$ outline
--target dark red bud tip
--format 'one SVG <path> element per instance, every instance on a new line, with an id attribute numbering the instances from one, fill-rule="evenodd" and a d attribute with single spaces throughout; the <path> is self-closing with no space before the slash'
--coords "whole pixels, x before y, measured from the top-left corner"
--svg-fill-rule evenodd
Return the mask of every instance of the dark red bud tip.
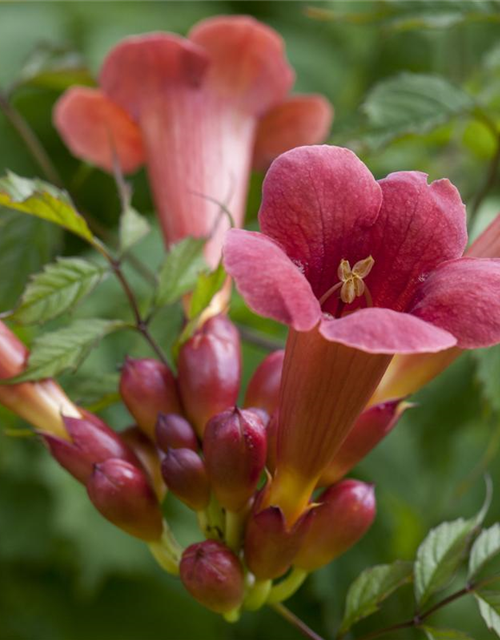
<path id="1" fill-rule="evenodd" d="M 196 600 L 207 608 L 218 613 L 227 613 L 239 607 L 243 599 L 244 593 L 244 576 L 241 564 L 236 555 L 226 546 L 218 541 L 207 540 L 190 546 L 184 551 L 180 564 L 180 577 L 186 589 Z"/>
<path id="2" fill-rule="evenodd" d="M 219 315 L 208 319 L 180 349 L 178 364 L 179 389 L 186 414 L 200 436 L 202 436 L 207 421 L 216 414 L 234 405 L 238 397 L 241 375 L 241 354 L 239 333 L 226 315 Z"/>
<path id="3" fill-rule="evenodd" d="M 154 433 L 158 412 L 169 413 L 181 413 L 181 408 L 177 390 L 176 380 L 168 367 L 159 361 L 152 359 L 138 359 L 126 358 L 122 371 L 119 390 L 125 404 L 139 426 L 150 438 L 154 440 Z"/>
<path id="4" fill-rule="evenodd" d="M 162 475 L 167 486 L 175 495 L 192 509 L 196 511 L 200 511 L 207 507 L 210 499 L 210 486 L 204 462 L 197 453 L 189 449 L 170 449 L 166 455 L 162 462 Z"/>
<path id="5" fill-rule="evenodd" d="M 249 383 L 244 403 L 245 407 L 257 407 L 263 409 L 270 415 L 278 408 L 279 402 L 279 395 L 283 365 L 284 357 L 284 350 L 278 350 L 268 355 L 262 362 L 256 370 Z"/>
<path id="6" fill-rule="evenodd" d="M 63 417 L 64 422 L 71 441 L 67 441 L 48 434 L 41 434 L 53 457 L 72 475 L 80 482 L 86 483 L 92 473 L 94 464 L 103 462 L 111 458 L 117 458 L 128 461 L 132 464 L 139 464 L 137 457 L 116 432 L 111 429 L 97 417 L 86 413 L 86 419 Z"/>
<path id="7" fill-rule="evenodd" d="M 352 469 L 382 440 L 388 435 L 397 424 L 405 410 L 413 405 L 401 399 L 375 405 L 365 410 L 358 418 L 350 432 L 332 461 L 320 479 L 319 486 L 328 486 L 338 481 Z"/>
<path id="8" fill-rule="evenodd" d="M 189 422 L 181 416 L 176 414 L 164 414 L 160 413 L 157 420 L 155 432 L 156 441 L 158 448 L 165 452 L 171 449 L 185 448 L 195 451 L 199 450 L 199 445 L 197 437 Z"/>
<path id="9" fill-rule="evenodd" d="M 91 502 L 105 518 L 131 535 L 150 542 L 159 540 L 162 534 L 163 527 L 161 510 L 155 494 L 144 472 L 126 461 L 115 459 L 111 459 L 101 464 L 95 465 L 93 473 L 87 483 L 87 489 Z"/>
<path id="10" fill-rule="evenodd" d="M 295 523 L 291 528 L 287 527 L 284 515 L 280 508 L 272 506 L 252 515 L 247 525 L 244 548 L 246 563 L 257 579 L 262 580 L 274 579 L 283 575 L 290 567 L 302 544 L 310 525 L 311 511 L 305 512 Z"/>
<path id="11" fill-rule="evenodd" d="M 319 505 L 313 509 L 311 525 L 295 561 L 295 565 L 309 572 L 317 569 L 327 564 L 342 554 L 362 538 L 373 522 L 376 512 L 374 486 L 355 480 L 348 479 L 341 482 L 326 490 L 318 499 Z"/>
<path id="12" fill-rule="evenodd" d="M 260 418 L 252 411 L 233 408 L 215 416 L 207 423 L 203 441 L 203 450 L 208 474 L 214 492 L 218 500 L 223 507 L 232 511 L 238 511 L 246 504 L 255 491 L 258 482 L 265 465 L 267 444 L 265 427 Z"/>

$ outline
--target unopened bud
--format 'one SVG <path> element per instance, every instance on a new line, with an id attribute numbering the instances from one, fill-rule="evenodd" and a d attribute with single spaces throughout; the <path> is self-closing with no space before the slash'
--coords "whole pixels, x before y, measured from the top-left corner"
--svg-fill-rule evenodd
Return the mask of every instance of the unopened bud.
<path id="1" fill-rule="evenodd" d="M 120 385 L 120 394 L 125 404 L 139 426 L 150 438 L 154 440 L 154 432 L 157 418 L 159 413 L 181 413 L 181 408 L 177 390 L 176 380 L 168 367 L 155 359 L 138 359 L 126 358 L 121 374 Z"/>
<path id="2" fill-rule="evenodd" d="M 279 406 L 279 395 L 284 357 L 284 350 L 278 350 L 268 355 L 257 368 L 252 377 L 248 385 L 244 403 L 245 407 L 256 407 L 264 409 L 271 416 Z"/>
<path id="3" fill-rule="evenodd" d="M 210 499 L 210 486 L 204 462 L 197 453 L 189 449 L 170 449 L 167 453 L 162 462 L 162 474 L 167 487 L 182 501 L 195 511 L 201 511 L 207 507 Z"/>
<path id="4" fill-rule="evenodd" d="M 289 569 L 301 547 L 310 525 L 311 511 L 307 511 L 296 521 L 292 527 L 287 527 L 284 515 L 279 507 L 271 506 L 259 512 L 255 512 L 251 515 L 247 525 L 244 548 L 246 562 L 250 570 L 258 580 L 274 579 L 283 575 Z"/>
<path id="5" fill-rule="evenodd" d="M 229 319 L 224 315 L 218 315 L 207 320 L 202 326 L 180 349 L 178 364 L 178 377 L 180 393 L 187 417 L 194 426 L 198 434 L 202 436 L 207 421 L 213 416 L 235 405 L 238 396 L 241 374 L 241 355 L 239 334 Z"/>
<path id="6" fill-rule="evenodd" d="M 265 428 L 259 417 L 251 411 L 234 408 L 214 416 L 207 424 L 203 441 L 203 450 L 208 474 L 215 495 L 222 506 L 231 511 L 237 511 L 243 508 L 255 491 L 266 461 L 266 437 Z"/>
<path id="7" fill-rule="evenodd" d="M 147 541 L 158 541 L 162 534 L 163 526 L 161 510 L 156 496 L 145 474 L 142 470 L 126 461 L 115 459 L 110 459 L 103 463 L 95 465 L 93 473 L 87 483 L 87 489 L 90 499 L 99 512 L 108 520 L 131 535 Z"/>
<path id="8" fill-rule="evenodd" d="M 218 613 L 227 613 L 239 607 L 243 599 L 244 593 L 244 576 L 241 564 L 236 555 L 225 545 L 217 541 L 208 540 L 189 546 L 184 552 L 180 564 L 180 577 L 186 589 L 196 600 L 207 608 Z"/>
<path id="9" fill-rule="evenodd" d="M 353 546 L 367 531 L 374 520 L 376 509 L 374 490 L 374 486 L 355 480 L 344 480 L 325 491 L 318 499 L 319 504 L 312 512 L 311 525 L 302 543 L 301 548 L 294 562 L 295 566 L 310 572 L 315 570 L 329 563 Z"/>
<path id="10" fill-rule="evenodd" d="M 170 449 L 186 448 L 195 451 L 199 450 L 199 445 L 197 437 L 192 427 L 188 421 L 180 415 L 174 414 L 159 414 L 156 425 L 155 434 L 156 443 L 159 449 L 166 452 Z"/>
<path id="11" fill-rule="evenodd" d="M 86 413 L 85 419 L 63 417 L 65 427 L 71 439 L 70 441 L 45 433 L 41 434 L 51 453 L 58 463 L 79 481 L 85 484 L 91 475 L 95 464 L 103 462 L 111 458 L 121 459 L 133 464 L 139 464 L 138 459 L 132 450 L 117 434 L 98 418 Z"/>
<path id="12" fill-rule="evenodd" d="M 318 486 L 329 486 L 341 479 L 347 473 L 375 447 L 396 425 L 405 410 L 413 405 L 399 399 L 372 406 L 367 409 L 359 416 L 352 429 L 332 461 L 322 475 Z"/>
<path id="13" fill-rule="evenodd" d="M 132 450 L 138 458 L 150 481 L 160 501 L 165 497 L 166 489 L 161 472 L 161 462 L 159 456 L 159 452 L 151 441 L 138 427 L 134 425 L 126 429 L 119 434 L 121 438 Z"/>

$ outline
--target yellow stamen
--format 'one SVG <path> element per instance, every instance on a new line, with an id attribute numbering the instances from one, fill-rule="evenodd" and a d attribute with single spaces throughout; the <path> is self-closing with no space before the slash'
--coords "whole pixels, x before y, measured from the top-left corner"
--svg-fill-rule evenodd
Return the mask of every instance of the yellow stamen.
<path id="1" fill-rule="evenodd" d="M 365 259 L 356 262 L 352 270 L 348 260 L 341 260 L 338 270 L 338 276 L 342 284 L 340 292 L 340 299 L 346 304 L 350 304 L 358 297 L 362 296 L 365 292 L 365 284 L 363 280 L 369 275 L 375 261 L 371 255 Z"/>

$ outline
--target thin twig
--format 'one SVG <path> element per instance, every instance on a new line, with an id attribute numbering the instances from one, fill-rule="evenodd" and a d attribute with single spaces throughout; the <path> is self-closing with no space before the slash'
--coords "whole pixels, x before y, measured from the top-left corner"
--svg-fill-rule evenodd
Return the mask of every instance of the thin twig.
<path id="1" fill-rule="evenodd" d="M 62 178 L 44 148 L 39 139 L 20 112 L 14 108 L 8 99 L 4 94 L 0 93 L 0 109 L 21 138 L 46 177 L 50 182 L 59 187 L 63 186 Z"/>
<path id="2" fill-rule="evenodd" d="M 295 627 L 307 638 L 311 640 L 325 640 L 315 632 L 309 627 L 299 618 L 286 607 L 281 603 L 277 603 L 270 606 L 291 624 Z"/>
<path id="3" fill-rule="evenodd" d="M 284 343 L 280 340 L 271 338 L 253 330 L 243 325 L 236 323 L 236 326 L 243 340 L 261 348 L 267 351 L 279 350 L 284 348 Z"/>

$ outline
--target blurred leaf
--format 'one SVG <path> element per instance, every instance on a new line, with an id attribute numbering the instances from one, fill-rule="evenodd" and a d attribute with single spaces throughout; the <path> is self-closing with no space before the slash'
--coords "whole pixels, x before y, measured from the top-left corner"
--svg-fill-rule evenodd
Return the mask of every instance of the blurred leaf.
<path id="1" fill-rule="evenodd" d="M 476 526 L 476 520 L 460 518 L 452 522 L 445 522 L 431 530 L 418 549 L 415 565 L 415 590 L 417 603 L 421 606 L 435 593 L 447 585 L 455 573 L 464 558 L 471 536 Z"/>
<path id="2" fill-rule="evenodd" d="M 471 636 L 461 631 L 456 630 L 452 629 L 443 629 L 426 626 L 422 627 L 427 636 L 428 640 L 473 640 Z"/>
<path id="3" fill-rule="evenodd" d="M 474 102 L 471 96 L 442 77 L 431 75 L 404 73 L 380 82 L 371 90 L 362 107 L 367 115 L 373 130 L 370 135 L 374 144 L 380 144 L 399 136 L 411 133 L 420 134 L 425 133 L 455 116 L 469 112 L 474 108 Z"/>
<path id="4" fill-rule="evenodd" d="M 74 309 L 77 304 L 95 288 L 106 272 L 106 268 L 83 259 L 74 257 L 75 258 L 58 258 L 56 262 L 45 266 L 42 272 L 34 275 L 24 291 L 19 305 L 9 317 L 22 324 L 29 324 L 42 323 L 54 318 L 67 311 Z"/>
<path id="5" fill-rule="evenodd" d="M 120 220 L 119 232 L 120 252 L 125 253 L 134 245 L 150 232 L 151 228 L 146 218 L 138 213 L 135 209 L 130 206 L 128 206 L 122 214 Z"/>
<path id="6" fill-rule="evenodd" d="M 85 220 L 75 209 L 66 193 L 39 179 L 30 180 L 19 176 L 9 171 L 5 177 L 0 179 L 0 205 L 14 210 L 29 214 L 56 224 L 92 243 L 94 238 Z"/>
<path id="7" fill-rule="evenodd" d="M 120 375 L 117 373 L 103 373 L 93 372 L 91 373 L 74 375 L 68 376 L 68 381 L 64 386 L 65 390 L 75 403 L 94 412 L 119 401 L 120 397 L 117 390 L 118 388 Z"/>
<path id="8" fill-rule="evenodd" d="M 498 383 L 500 379 L 500 345 L 485 349 L 479 349 L 472 352 L 473 357 L 477 365 L 477 376 L 481 385 L 482 394 L 494 411 L 500 412 L 500 389 Z"/>
<path id="9" fill-rule="evenodd" d="M 199 274 L 206 266 L 203 256 L 203 250 L 206 239 L 188 237 L 173 245 L 170 249 L 160 270 L 156 302 L 159 307 L 178 301 L 181 296 L 194 288 Z"/>
<path id="10" fill-rule="evenodd" d="M 32 346 L 26 370 L 19 376 L 9 379 L 9 383 L 19 382 L 29 380 L 36 380 L 55 376 L 67 369 L 76 370 L 95 346 L 108 334 L 128 326 L 125 322 L 114 320 L 92 319 L 79 319 L 71 324 L 54 332 L 46 333 L 36 338 Z"/>
<path id="11" fill-rule="evenodd" d="M 496 44 L 492 49 L 490 49 L 484 57 L 483 62 L 484 67 L 489 70 L 495 70 L 500 68 L 500 44 Z"/>
<path id="12" fill-rule="evenodd" d="M 209 273 L 201 272 L 198 277 L 195 288 L 192 294 L 190 303 L 189 314 L 190 319 L 197 317 L 208 307 L 214 296 L 222 287 L 226 279 L 226 273 L 223 265 L 221 262 L 216 269 Z"/>
<path id="13" fill-rule="evenodd" d="M 95 82 L 90 72 L 86 67 L 80 54 L 65 47 L 59 47 L 44 43 L 35 47 L 29 56 L 21 71 L 16 84 L 27 84 L 61 91 L 74 84 L 93 86 Z"/>
<path id="14" fill-rule="evenodd" d="M 377 566 L 364 570 L 350 586 L 346 598 L 346 609 L 339 633 L 346 633 L 355 623 L 377 611 L 380 604 L 398 588 L 412 581 L 413 566 L 411 562 L 397 561 L 391 564 Z"/>
<path id="15" fill-rule="evenodd" d="M 478 603 L 481 615 L 488 629 L 495 632 L 500 637 L 500 592 L 481 590 L 474 594 Z"/>
<path id="16" fill-rule="evenodd" d="M 500 553 L 500 524 L 497 523 L 488 529 L 483 530 L 474 543 L 472 547 L 469 562 L 469 579 L 475 578 L 481 571 L 494 557 Z"/>

